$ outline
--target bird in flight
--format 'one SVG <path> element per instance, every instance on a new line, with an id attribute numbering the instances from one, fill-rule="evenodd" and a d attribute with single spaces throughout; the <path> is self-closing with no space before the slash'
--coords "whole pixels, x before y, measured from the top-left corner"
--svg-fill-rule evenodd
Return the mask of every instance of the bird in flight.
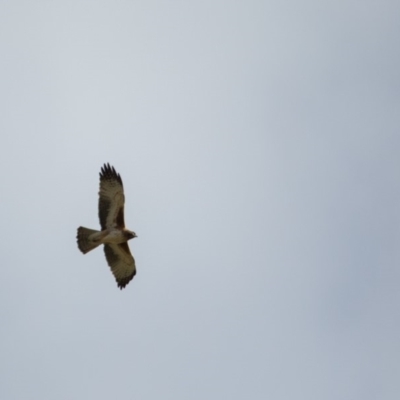
<path id="1" fill-rule="evenodd" d="M 120 176 L 113 167 L 108 164 L 104 164 L 100 173 L 99 210 L 99 216 L 101 231 L 83 227 L 79 227 L 77 231 L 77 243 L 80 251 L 85 254 L 103 244 L 106 260 L 116 280 L 118 286 L 121 290 L 132 280 L 136 273 L 135 261 L 131 253 L 127 242 L 131 239 L 137 237 L 136 233 L 125 228 L 124 215 L 124 205 L 125 199 L 122 180 Z"/>

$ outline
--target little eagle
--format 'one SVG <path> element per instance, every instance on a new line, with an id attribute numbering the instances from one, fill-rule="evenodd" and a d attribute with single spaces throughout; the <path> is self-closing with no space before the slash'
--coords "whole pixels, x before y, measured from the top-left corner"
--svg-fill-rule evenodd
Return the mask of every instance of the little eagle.
<path id="1" fill-rule="evenodd" d="M 137 237 L 136 233 L 125 228 L 124 217 L 124 205 L 125 199 L 122 180 L 120 176 L 112 166 L 108 163 L 101 168 L 100 177 L 99 206 L 99 216 L 101 231 L 90 229 L 83 227 L 79 227 L 77 231 L 77 243 L 80 251 L 85 254 L 104 243 L 104 250 L 106 259 L 116 280 L 118 286 L 121 290 L 132 280 L 136 273 L 135 261 L 131 253 L 127 242 L 131 239 Z"/>

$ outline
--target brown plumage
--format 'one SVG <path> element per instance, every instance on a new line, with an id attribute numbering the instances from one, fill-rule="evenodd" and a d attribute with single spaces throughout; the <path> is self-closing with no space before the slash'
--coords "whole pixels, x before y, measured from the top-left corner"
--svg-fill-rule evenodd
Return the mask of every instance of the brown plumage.
<path id="1" fill-rule="evenodd" d="M 77 233 L 77 240 L 78 248 L 85 254 L 104 243 L 104 250 L 107 262 L 110 267 L 120 289 L 124 288 L 133 278 L 136 273 L 135 261 L 131 253 L 127 241 L 137 236 L 134 232 L 125 228 L 124 215 L 124 204 L 125 200 L 122 179 L 115 169 L 108 164 L 104 164 L 100 173 L 99 210 L 98 209 L 101 231 L 79 227 Z"/>

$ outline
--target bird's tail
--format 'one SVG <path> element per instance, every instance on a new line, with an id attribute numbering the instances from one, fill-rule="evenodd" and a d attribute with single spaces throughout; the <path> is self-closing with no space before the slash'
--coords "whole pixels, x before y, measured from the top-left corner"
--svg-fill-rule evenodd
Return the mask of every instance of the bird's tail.
<path id="1" fill-rule="evenodd" d="M 77 231 L 77 241 L 78 247 L 83 254 L 85 254 L 94 249 L 102 243 L 100 241 L 96 241 L 91 238 L 92 234 L 99 233 L 99 231 L 90 229 L 83 227 L 79 227 Z"/>

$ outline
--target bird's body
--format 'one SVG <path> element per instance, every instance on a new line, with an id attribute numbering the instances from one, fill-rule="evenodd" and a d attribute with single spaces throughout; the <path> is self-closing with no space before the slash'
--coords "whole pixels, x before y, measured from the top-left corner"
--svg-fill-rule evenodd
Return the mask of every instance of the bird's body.
<path id="1" fill-rule="evenodd" d="M 112 229 L 108 230 L 106 230 L 106 235 L 103 239 L 103 243 L 114 244 L 118 244 L 126 242 L 132 237 L 129 236 L 130 232 L 130 231 L 126 230 Z"/>
<path id="2" fill-rule="evenodd" d="M 104 164 L 101 170 L 100 177 L 99 206 L 99 215 L 101 230 L 95 230 L 83 227 L 78 227 L 77 238 L 78 248 L 85 254 L 102 244 L 104 245 L 104 250 L 107 261 L 113 273 L 118 285 L 122 290 L 133 278 L 136 273 L 136 268 L 134 259 L 130 252 L 127 241 L 137 236 L 134 232 L 125 228 L 124 219 L 124 203 L 125 199 L 124 194 L 122 180 L 119 174 L 108 164 Z"/>

